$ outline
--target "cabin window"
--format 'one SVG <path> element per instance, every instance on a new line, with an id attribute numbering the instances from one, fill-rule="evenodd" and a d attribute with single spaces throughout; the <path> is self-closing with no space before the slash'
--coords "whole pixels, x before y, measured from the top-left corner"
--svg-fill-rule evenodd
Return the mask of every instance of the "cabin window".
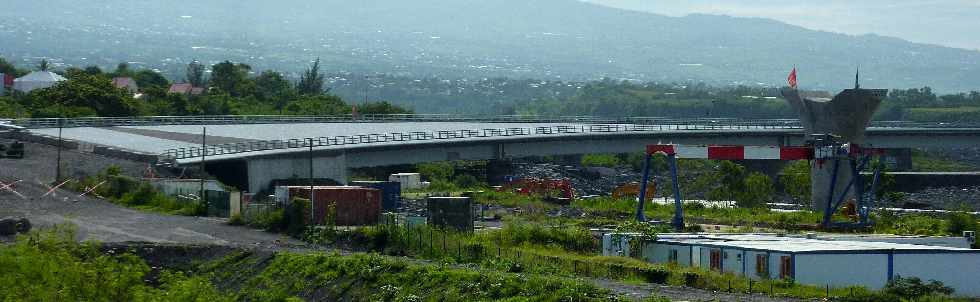
<path id="1" fill-rule="evenodd" d="M 760 277 L 764 277 L 768 278 L 770 276 L 769 272 L 768 259 L 767 255 L 761 254 L 756 254 L 756 274 Z"/>

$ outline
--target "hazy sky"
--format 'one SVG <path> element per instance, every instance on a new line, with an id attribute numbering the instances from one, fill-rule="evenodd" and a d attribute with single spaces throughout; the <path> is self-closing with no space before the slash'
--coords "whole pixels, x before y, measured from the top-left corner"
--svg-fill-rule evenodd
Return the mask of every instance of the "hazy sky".
<path id="1" fill-rule="evenodd" d="M 674 16 L 681 16 L 693 13 L 704 13 L 746 17 L 764 17 L 812 29 L 852 34 L 871 33 L 902 38 L 911 41 L 980 50 L 980 0 L 924 0 L 920 1 L 900 0 L 728 0 L 582 0 L 617 7 L 645 11 Z"/>

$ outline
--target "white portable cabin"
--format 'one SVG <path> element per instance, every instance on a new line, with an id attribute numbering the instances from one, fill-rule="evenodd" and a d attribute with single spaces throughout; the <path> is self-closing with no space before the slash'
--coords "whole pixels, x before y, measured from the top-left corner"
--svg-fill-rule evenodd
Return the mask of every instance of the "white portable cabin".
<path id="1" fill-rule="evenodd" d="M 980 290 L 975 277 L 980 275 L 980 250 L 949 247 L 883 242 L 835 241 L 766 235 L 717 235 L 667 234 L 659 236 L 655 242 L 646 242 L 641 245 L 641 258 L 651 263 L 673 263 L 740 275 L 754 279 L 776 279 L 789 278 L 801 283 L 821 286 L 842 287 L 857 285 L 879 290 L 895 277 L 917 277 L 924 280 L 937 280 L 954 289 L 957 295 L 979 297 Z"/>
<path id="2" fill-rule="evenodd" d="M 389 181 L 394 182 L 400 183 L 402 191 L 413 189 L 418 189 L 422 187 L 421 176 L 419 173 L 397 173 L 389 176 Z"/>

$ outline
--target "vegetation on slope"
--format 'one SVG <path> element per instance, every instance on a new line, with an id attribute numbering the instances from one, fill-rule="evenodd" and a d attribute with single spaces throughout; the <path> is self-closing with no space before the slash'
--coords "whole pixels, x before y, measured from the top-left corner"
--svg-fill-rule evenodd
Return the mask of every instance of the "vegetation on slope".
<path id="1" fill-rule="evenodd" d="M 59 226 L 52 230 L 35 232 L 19 237 L 15 243 L 8 245 L 0 245 L 0 300 L 7 301 L 217 301 L 233 301 L 232 297 L 221 293 L 214 288 L 206 276 L 189 276 L 179 272 L 161 272 L 156 284 L 147 283 L 152 268 L 135 255 L 128 254 L 116 255 L 102 252 L 96 243 L 76 243 L 73 228 L 66 226 Z"/>

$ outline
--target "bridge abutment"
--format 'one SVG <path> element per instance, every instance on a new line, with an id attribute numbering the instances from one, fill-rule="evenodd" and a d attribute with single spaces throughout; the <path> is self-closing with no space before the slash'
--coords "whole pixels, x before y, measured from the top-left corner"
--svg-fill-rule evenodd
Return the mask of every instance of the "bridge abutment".
<path id="1" fill-rule="evenodd" d="M 258 192 L 268 189 L 271 183 L 276 180 L 293 179 L 308 179 L 310 175 L 310 159 L 306 157 L 274 157 L 270 158 L 253 158 L 247 159 L 247 167 L 249 192 Z M 342 153 L 328 155 L 318 154 L 313 159 L 313 179 L 330 179 L 342 184 L 346 184 L 348 177 L 348 168 L 346 154 Z"/>

